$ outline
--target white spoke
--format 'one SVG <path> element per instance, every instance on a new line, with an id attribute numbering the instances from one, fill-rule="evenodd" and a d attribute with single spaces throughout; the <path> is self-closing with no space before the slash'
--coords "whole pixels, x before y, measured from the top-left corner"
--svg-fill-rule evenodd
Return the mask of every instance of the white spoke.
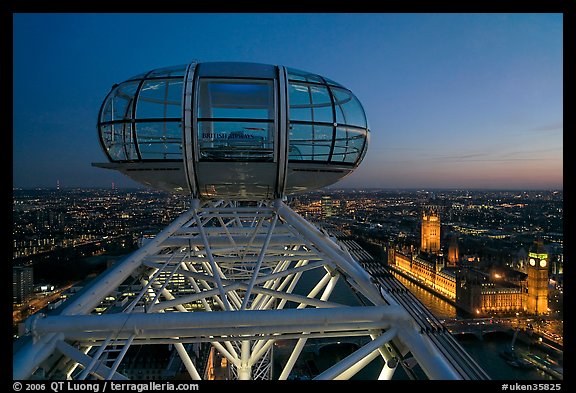
<path id="1" fill-rule="evenodd" d="M 230 201 L 200 203 L 196 199 L 194 206 L 154 239 L 106 273 L 93 287 L 77 297 L 59 315 L 34 317 L 27 321 L 27 328 L 37 339 L 15 357 L 15 364 L 26 364 L 14 376 L 27 378 L 56 348 L 69 360 L 61 362 L 64 373 L 72 378 L 124 378 L 118 373 L 130 347 L 146 345 L 172 345 L 187 373 L 196 381 L 206 374 L 196 363 L 201 357 L 188 355 L 187 346 L 202 344 L 204 349 L 213 348 L 212 356 L 223 355 L 227 360 L 230 376 L 241 379 L 271 379 L 275 342 L 294 342 L 293 350 L 284 352 L 285 359 L 275 378 L 288 379 L 307 349 L 318 340 L 369 340 L 360 349 L 316 377 L 320 379 L 348 379 L 365 367 L 376 357 L 381 356 L 385 363 L 378 378 L 390 379 L 402 361 L 412 357 L 430 378 L 459 379 L 463 376 L 445 360 L 445 355 L 428 336 L 420 334 L 420 328 L 405 309 L 375 286 L 370 276 L 347 251 L 280 201 L 261 203 L 257 206 L 246 206 Z M 330 300 L 337 284 L 350 286 L 373 304 L 365 306 L 351 306 Z M 78 375 L 77 366 L 84 368 Z M 106 303 L 110 293 L 113 300 Z"/>

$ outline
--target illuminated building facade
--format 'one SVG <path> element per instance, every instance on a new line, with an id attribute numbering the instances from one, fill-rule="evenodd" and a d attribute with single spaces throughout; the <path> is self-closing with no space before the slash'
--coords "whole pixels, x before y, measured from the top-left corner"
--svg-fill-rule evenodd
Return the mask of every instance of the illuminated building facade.
<path id="1" fill-rule="evenodd" d="M 526 311 L 525 302 L 525 283 L 518 285 L 505 282 L 496 283 L 490 281 L 486 275 L 480 272 L 471 270 L 466 270 L 457 276 L 457 291 L 456 304 L 462 309 L 467 310 L 470 314 L 480 316 L 498 313 L 511 313 L 515 312 Z"/>
<path id="2" fill-rule="evenodd" d="M 536 315 L 546 313 L 548 309 L 548 256 L 543 249 L 541 241 L 535 245 L 534 250 L 529 253 L 529 259 L 527 279 L 517 280 L 513 282 L 505 281 L 492 281 L 489 274 L 471 269 L 463 268 L 455 269 L 459 258 L 457 244 L 453 236 L 450 240 L 447 258 L 440 253 L 436 254 L 426 251 L 435 249 L 440 251 L 440 218 L 436 212 L 424 212 L 422 216 L 422 249 L 418 252 L 398 250 L 392 247 L 388 250 L 388 264 L 395 270 L 453 302 L 459 307 L 474 315 L 486 315 L 496 313 L 508 313 L 521 311 Z"/>
<path id="3" fill-rule="evenodd" d="M 325 219 L 331 217 L 333 214 L 333 201 L 330 196 L 326 195 L 323 195 L 321 199 L 321 219 Z"/>
<path id="4" fill-rule="evenodd" d="M 440 249 L 440 228 L 441 226 L 439 214 L 436 210 L 432 209 L 424 210 L 422 216 L 421 237 L 421 250 L 432 253 L 437 253 Z"/>
<path id="5" fill-rule="evenodd" d="M 521 287 L 496 287 L 494 283 L 490 283 L 480 287 L 480 304 L 479 308 L 481 313 L 500 312 L 508 312 L 523 311 L 524 309 L 523 292 Z"/>
<path id="6" fill-rule="evenodd" d="M 13 303 L 19 304 L 22 303 L 32 294 L 34 285 L 33 284 L 33 267 L 28 267 L 18 266 L 13 268 Z"/>
<path id="7" fill-rule="evenodd" d="M 529 261 L 527 268 L 528 279 L 527 292 L 527 312 L 534 314 L 542 314 L 548 312 L 548 255 L 544 249 L 542 240 L 538 239 L 535 243 L 532 251 L 530 251 L 528 255 Z"/>
<path id="8" fill-rule="evenodd" d="M 454 271 L 446 269 L 439 268 L 439 261 L 431 262 L 417 255 L 406 253 L 396 250 L 392 250 L 391 255 L 393 256 L 394 266 L 412 278 L 440 294 L 450 299 L 456 300 L 456 277 Z"/>
<path id="9" fill-rule="evenodd" d="M 504 313 L 520 311 L 533 312 L 526 309 L 525 282 L 518 285 L 507 283 L 491 283 L 488 278 L 478 272 L 471 272 L 461 269 L 460 270 L 439 268 L 441 263 L 428 261 L 421 256 L 396 250 L 389 250 L 389 265 L 396 270 L 440 295 L 452 301 L 459 307 L 475 315 L 484 315 L 492 313 Z"/>

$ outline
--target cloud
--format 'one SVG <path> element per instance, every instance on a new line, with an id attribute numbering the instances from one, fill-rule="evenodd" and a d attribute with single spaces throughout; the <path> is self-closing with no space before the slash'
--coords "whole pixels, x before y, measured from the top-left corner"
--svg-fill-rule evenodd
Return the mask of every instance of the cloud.
<path id="1" fill-rule="evenodd" d="M 560 130 L 563 131 L 563 121 L 553 123 L 529 129 L 528 131 L 539 132 L 551 132 Z"/>
<path id="2" fill-rule="evenodd" d="M 378 150 L 386 150 L 396 152 L 412 152 L 408 156 L 394 157 L 387 155 L 374 156 L 377 161 L 393 161 L 394 163 L 409 162 L 431 162 L 435 163 L 452 162 L 503 162 L 526 161 L 545 161 L 553 159 L 557 159 L 557 155 L 549 153 L 557 153 L 558 149 L 554 148 L 540 149 L 533 149 L 510 151 L 503 148 L 504 147 L 489 149 L 481 152 L 477 151 L 473 151 L 450 154 L 443 152 L 434 152 L 427 148 L 400 148 L 386 147 Z"/>
<path id="3" fill-rule="evenodd" d="M 555 149 L 541 149 L 539 150 L 508 152 L 503 151 L 501 152 L 477 153 L 459 154 L 438 156 L 427 158 L 429 159 L 423 158 L 426 160 L 438 162 L 447 161 L 472 162 L 502 162 L 525 161 L 536 161 L 549 160 L 555 157 L 545 156 L 541 156 L 541 154 L 558 151 Z"/>

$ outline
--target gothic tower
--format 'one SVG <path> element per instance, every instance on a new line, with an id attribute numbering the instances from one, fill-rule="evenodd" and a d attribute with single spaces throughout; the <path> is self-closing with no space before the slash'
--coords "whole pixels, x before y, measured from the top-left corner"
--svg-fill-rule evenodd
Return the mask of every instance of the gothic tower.
<path id="1" fill-rule="evenodd" d="M 528 255 L 528 262 L 527 271 L 528 275 L 527 284 L 527 303 L 526 301 L 527 312 L 535 315 L 547 313 L 548 309 L 548 256 L 543 246 L 543 240 L 537 239 L 534 244 Z"/>
<path id="2" fill-rule="evenodd" d="M 437 253 L 440 249 L 440 219 L 438 211 L 434 209 L 424 209 L 422 215 L 421 238 L 421 250 L 427 252 L 433 253 Z"/>
<path id="3" fill-rule="evenodd" d="M 452 234 L 449 239 L 448 250 L 448 261 L 447 266 L 451 266 L 452 267 L 456 266 L 457 263 L 459 259 L 459 253 L 458 240 L 457 235 L 453 234 Z"/>

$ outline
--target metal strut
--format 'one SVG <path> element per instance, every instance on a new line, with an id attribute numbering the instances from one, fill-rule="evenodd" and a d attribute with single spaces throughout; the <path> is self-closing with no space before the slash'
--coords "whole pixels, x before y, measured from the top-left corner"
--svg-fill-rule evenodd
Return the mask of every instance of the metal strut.
<path id="1" fill-rule="evenodd" d="M 202 201 L 195 199 L 190 208 L 142 248 L 124 258 L 72 298 L 54 315 L 37 314 L 26 321 L 27 334 L 18 341 L 13 359 L 13 379 L 28 379 L 39 367 L 50 371 L 49 377 L 124 379 L 122 362 L 131 356 L 130 349 L 148 345 L 172 345 L 191 378 L 197 380 L 208 374 L 201 368 L 200 357 L 188 352 L 189 344 L 212 345 L 213 353 L 223 356 L 232 376 L 239 379 L 288 379 L 302 361 L 308 345 L 325 345 L 336 340 L 359 343 L 358 349 L 313 377 L 317 379 L 349 379 L 378 358 L 380 363 L 379 379 L 392 379 L 399 364 L 413 359 L 428 379 L 466 379 L 470 378 L 445 357 L 445 348 L 438 348 L 440 342 L 420 333 L 415 318 L 400 303 L 381 292 L 368 272 L 338 243 L 296 213 L 280 199 L 255 203 L 228 201 Z M 369 305 L 358 305 L 335 300 L 333 294 L 337 285 L 349 285 L 369 301 Z M 272 366 L 272 356 L 277 356 L 282 367 L 276 371 Z M 116 357 L 107 357 L 113 345 Z"/>

